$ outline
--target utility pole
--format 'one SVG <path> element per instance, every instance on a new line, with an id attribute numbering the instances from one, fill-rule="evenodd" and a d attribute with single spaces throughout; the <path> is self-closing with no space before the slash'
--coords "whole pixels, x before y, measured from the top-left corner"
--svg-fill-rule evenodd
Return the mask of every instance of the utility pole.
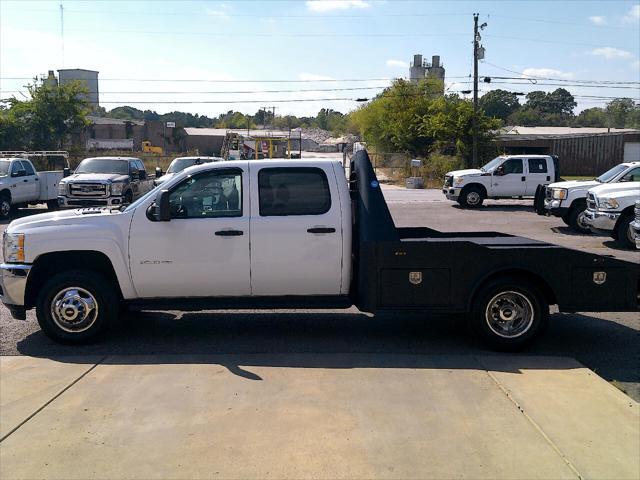
<path id="1" fill-rule="evenodd" d="M 61 0 L 59 7 L 60 13 L 60 25 L 61 47 L 61 52 L 62 68 L 64 68 L 64 10 L 63 5 Z"/>
<path id="2" fill-rule="evenodd" d="M 478 55 L 479 43 L 478 20 L 479 15 L 476 12 L 473 16 L 474 20 L 473 60 L 474 70 L 473 104 L 472 133 L 472 167 L 476 167 L 478 164 L 478 152 L 477 123 L 478 99 Z"/>

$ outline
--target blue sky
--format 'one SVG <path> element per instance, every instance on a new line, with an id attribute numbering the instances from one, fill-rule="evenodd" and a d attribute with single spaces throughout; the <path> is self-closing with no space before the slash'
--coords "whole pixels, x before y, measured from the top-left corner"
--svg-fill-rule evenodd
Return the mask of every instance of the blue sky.
<path id="1" fill-rule="evenodd" d="M 321 99 L 370 97 L 390 82 L 384 79 L 406 77 L 413 54 L 440 55 L 445 66 L 448 91 L 469 90 L 468 77 L 472 71 L 472 13 L 480 12 L 480 23 L 488 23 L 481 36 L 487 54 L 480 66 L 480 76 L 543 77 L 580 81 L 584 80 L 640 82 L 640 4 L 636 1 L 525 1 L 471 2 L 343 0 L 335 1 L 126 1 L 56 0 L 28 1 L 0 0 L 0 96 L 20 96 L 28 80 L 11 77 L 31 77 L 61 68 L 86 68 L 100 71 L 100 104 L 108 109 L 125 104 L 161 112 L 180 110 L 213 116 L 231 109 L 252 113 L 260 107 L 275 105 L 277 114 L 314 114 L 323 106 L 346 112 L 359 105 L 354 100 L 314 100 Z M 605 103 L 589 96 L 640 98 L 638 84 L 632 88 L 566 87 L 578 97 L 579 109 Z M 481 84 L 481 89 L 500 88 L 521 92 L 556 89 L 556 85 L 510 84 L 497 84 L 495 78 L 492 84 Z M 64 61 L 60 30 L 60 2 L 64 9 Z M 316 91 L 333 88 L 366 90 Z M 159 103 L 181 100 L 195 103 Z M 169 81 L 179 79 L 200 82 Z M 297 80 L 288 83 L 273 80 Z M 167 81 L 132 81 L 136 79 Z"/>

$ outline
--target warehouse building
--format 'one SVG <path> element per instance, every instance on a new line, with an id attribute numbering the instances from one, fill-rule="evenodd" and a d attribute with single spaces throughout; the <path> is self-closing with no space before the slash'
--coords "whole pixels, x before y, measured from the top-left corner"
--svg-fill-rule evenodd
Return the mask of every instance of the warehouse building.
<path id="1" fill-rule="evenodd" d="M 502 129 L 496 139 L 498 149 L 501 153 L 510 154 L 540 154 L 557 155 L 560 159 L 561 171 L 563 175 L 589 176 L 597 176 L 611 167 L 624 161 L 640 161 L 640 130 L 626 129 L 575 127 L 535 127 L 509 126 Z"/>

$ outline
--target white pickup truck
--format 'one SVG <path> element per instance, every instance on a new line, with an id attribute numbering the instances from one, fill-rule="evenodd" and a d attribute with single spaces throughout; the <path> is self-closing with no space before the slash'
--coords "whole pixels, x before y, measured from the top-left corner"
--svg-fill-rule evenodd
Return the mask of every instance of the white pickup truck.
<path id="1" fill-rule="evenodd" d="M 543 330 L 551 303 L 561 311 L 637 311 L 640 272 L 635 264 L 525 238 L 493 232 L 441 232 L 425 227 L 395 227 L 366 151 L 355 153 L 347 182 L 341 162 L 317 159 L 213 162 L 187 168 L 124 209 L 76 209 L 18 219 L 10 224 L 3 237 L 4 264 L 0 266 L 0 298 L 16 319 L 25 319 L 27 310 L 35 307 L 39 324 L 47 335 L 59 342 L 80 343 L 96 339 L 116 320 L 122 305 L 142 309 L 192 310 L 230 308 L 357 308 L 368 313 L 393 310 L 439 313 L 447 321 L 454 314 L 466 314 L 480 338 L 496 349 L 518 349 L 530 342 Z"/>
<path id="2" fill-rule="evenodd" d="M 559 171 L 558 158 L 554 156 L 542 155 L 508 155 L 496 157 L 479 169 L 467 169 L 448 172 L 445 176 L 443 188 L 443 192 L 448 200 L 457 201 L 463 208 L 476 208 L 481 206 L 485 199 L 498 199 L 534 197 L 539 185 L 545 185 L 559 180 Z"/>
<path id="3" fill-rule="evenodd" d="M 586 233 L 590 232 L 589 226 L 584 221 L 584 213 L 587 207 L 587 192 L 592 188 L 604 184 L 610 184 L 620 182 L 630 182 L 640 180 L 640 161 L 627 162 L 617 165 L 593 180 L 578 180 L 553 183 L 546 186 L 544 202 L 544 209 L 538 213 L 560 217 L 572 229 L 581 233 Z"/>
<path id="4" fill-rule="evenodd" d="M 12 158 L 0 158 L 0 220 L 8 217 L 13 209 L 31 204 L 46 203 L 49 209 L 55 209 L 58 205 L 57 197 L 58 191 L 58 185 L 64 175 L 63 171 L 37 172 L 29 159 L 18 157 Z"/>
<path id="5" fill-rule="evenodd" d="M 620 246 L 631 249 L 635 248 L 635 240 L 633 231 L 630 225 L 634 220 L 634 208 L 636 200 L 640 199 L 640 181 L 622 183 L 605 184 L 589 189 L 587 196 L 587 209 L 584 215 L 585 224 L 594 232 L 608 235 L 617 241 Z"/>

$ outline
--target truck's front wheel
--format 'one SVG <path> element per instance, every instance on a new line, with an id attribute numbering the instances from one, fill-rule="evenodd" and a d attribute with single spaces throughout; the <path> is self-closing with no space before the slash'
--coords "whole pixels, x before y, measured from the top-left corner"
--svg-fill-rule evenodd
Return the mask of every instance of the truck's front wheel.
<path id="1" fill-rule="evenodd" d="M 587 234 L 592 232 L 589 227 L 584 221 L 584 213 L 586 209 L 586 201 L 582 201 L 576 203 L 569 212 L 565 223 L 573 230 L 580 233 Z"/>
<path id="2" fill-rule="evenodd" d="M 38 322 L 45 334 L 57 342 L 67 344 L 78 344 L 89 343 L 98 339 L 117 318 L 119 301 L 116 291 L 110 283 L 99 273 L 86 270 L 75 270 L 56 274 L 44 283 L 38 296 L 36 310 Z"/>
<path id="3" fill-rule="evenodd" d="M 11 199 L 7 195 L 4 195 L 0 196 L 0 219 L 4 219 L 8 218 L 11 212 L 12 207 L 11 203 Z"/>
<path id="4" fill-rule="evenodd" d="M 473 185 L 468 187 L 464 188 L 460 194 L 458 201 L 461 206 L 465 208 L 475 208 L 480 207 L 483 203 L 485 195 L 482 189 Z"/>
<path id="5" fill-rule="evenodd" d="M 616 227 L 616 238 L 619 245 L 624 248 L 631 249 L 635 249 L 635 240 L 633 234 L 631 230 L 630 225 L 633 220 L 633 215 L 627 214 L 622 217 L 619 221 Z"/>
<path id="6" fill-rule="evenodd" d="M 474 330 L 487 345 L 494 349 L 504 351 L 513 351 L 521 349 L 533 341 L 536 336 L 542 331 L 548 319 L 549 306 L 543 295 L 535 285 L 523 279 L 511 277 L 491 281 L 480 290 L 474 300 L 470 321 Z"/>

